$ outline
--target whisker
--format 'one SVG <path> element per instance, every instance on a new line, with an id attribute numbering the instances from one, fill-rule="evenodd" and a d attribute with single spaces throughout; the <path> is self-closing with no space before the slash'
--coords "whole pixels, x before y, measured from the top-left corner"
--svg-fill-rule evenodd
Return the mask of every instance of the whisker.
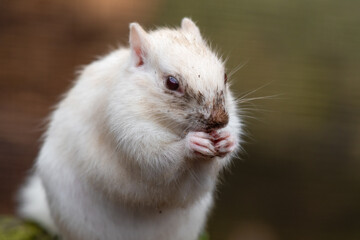
<path id="1" fill-rule="evenodd" d="M 271 99 L 278 99 L 276 98 L 280 96 L 283 94 L 274 94 L 276 95 L 271 95 L 259 97 L 246 98 L 242 97 L 238 99 L 236 99 L 237 103 L 243 103 L 252 101 L 256 100 Z"/>
<path id="2" fill-rule="evenodd" d="M 230 71 L 228 75 L 229 79 L 236 73 L 246 65 L 249 61 L 248 60 L 243 63 L 238 64 L 237 66 Z"/>
<path id="3" fill-rule="evenodd" d="M 255 112 L 262 112 L 275 113 L 276 111 L 265 109 L 255 107 L 253 108 L 248 108 L 240 107 L 240 114 L 250 112 L 248 113 Z"/>
<path id="4" fill-rule="evenodd" d="M 243 99 L 248 96 L 260 90 L 261 89 L 266 87 L 272 83 L 272 81 L 270 82 L 265 84 L 255 89 L 250 91 L 251 92 L 248 92 L 243 95 L 236 98 L 236 100 Z"/>

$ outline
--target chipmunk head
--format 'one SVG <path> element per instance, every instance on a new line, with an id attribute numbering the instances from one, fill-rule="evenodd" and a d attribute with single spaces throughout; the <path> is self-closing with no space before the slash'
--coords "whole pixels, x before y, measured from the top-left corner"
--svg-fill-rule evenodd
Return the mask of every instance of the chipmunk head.
<path id="1" fill-rule="evenodd" d="M 231 100 L 223 61 L 211 50 L 201 35 L 199 29 L 193 21 L 188 18 L 184 18 L 181 23 L 181 27 L 177 29 L 161 28 L 155 31 L 146 32 L 139 24 L 135 23 L 130 24 L 130 39 L 131 57 L 130 70 L 133 74 L 133 80 L 138 81 L 140 86 L 150 94 L 146 104 L 149 114 L 153 114 L 156 120 L 163 122 L 165 126 L 178 129 L 184 132 L 192 130 L 203 131 L 209 131 L 226 126 L 229 120 L 227 105 Z"/>

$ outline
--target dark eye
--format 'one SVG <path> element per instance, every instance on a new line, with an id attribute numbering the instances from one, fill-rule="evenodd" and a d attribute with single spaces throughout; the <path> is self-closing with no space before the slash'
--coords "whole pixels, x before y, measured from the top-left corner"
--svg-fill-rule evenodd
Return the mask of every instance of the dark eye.
<path id="1" fill-rule="evenodd" d="M 227 74 L 225 72 L 224 77 L 224 83 L 227 83 L 228 77 L 227 79 Z"/>
<path id="2" fill-rule="evenodd" d="M 166 82 L 166 86 L 169 90 L 176 91 L 179 87 L 179 81 L 175 78 L 176 77 L 171 76 L 167 77 Z"/>

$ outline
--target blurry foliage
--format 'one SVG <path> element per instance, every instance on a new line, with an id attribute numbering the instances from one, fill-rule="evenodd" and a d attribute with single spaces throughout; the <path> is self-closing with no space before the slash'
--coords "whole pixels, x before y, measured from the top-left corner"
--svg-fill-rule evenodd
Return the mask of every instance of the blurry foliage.
<path id="1" fill-rule="evenodd" d="M 37 225 L 29 222 L 25 222 L 19 219 L 13 218 L 15 217 L 5 216 L 0 216 L 0 240 L 56 240 L 56 238 L 52 237 Z"/>

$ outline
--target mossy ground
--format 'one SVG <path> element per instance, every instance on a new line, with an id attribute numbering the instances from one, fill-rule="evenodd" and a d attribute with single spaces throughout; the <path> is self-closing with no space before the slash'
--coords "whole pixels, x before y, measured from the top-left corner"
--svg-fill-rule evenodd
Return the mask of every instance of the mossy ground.
<path id="1" fill-rule="evenodd" d="M 0 240 L 52 240 L 57 239 L 50 235 L 40 227 L 33 223 L 9 216 L 0 216 Z"/>
<path id="2" fill-rule="evenodd" d="M 31 222 L 25 221 L 14 217 L 8 216 L 0 216 L 0 240 L 56 240 L 57 238 L 50 235 L 47 232 L 37 225 Z M 209 235 L 205 233 L 200 236 L 199 240 L 209 240 Z"/>

